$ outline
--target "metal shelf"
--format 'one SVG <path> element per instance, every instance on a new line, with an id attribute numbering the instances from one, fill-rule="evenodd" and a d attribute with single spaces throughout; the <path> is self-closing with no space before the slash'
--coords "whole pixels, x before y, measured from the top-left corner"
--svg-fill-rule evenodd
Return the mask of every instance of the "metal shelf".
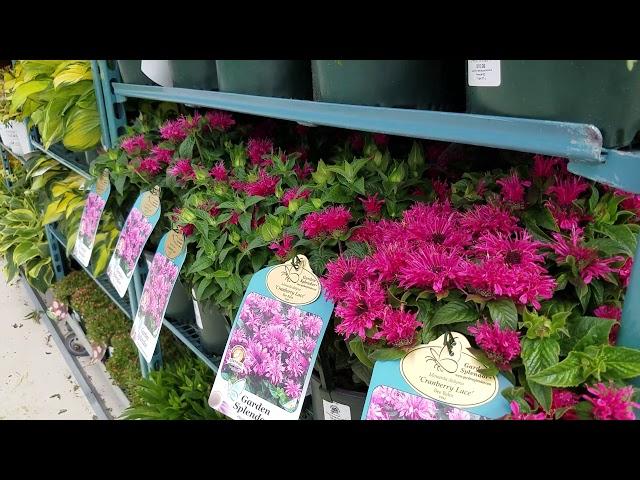
<path id="1" fill-rule="evenodd" d="M 87 179 L 92 179 L 87 166 L 81 164 L 74 159 L 68 158 L 69 154 L 59 145 L 54 145 L 49 149 L 47 149 L 37 141 L 31 139 L 32 144 L 39 150 L 53 159 Z"/>
<path id="2" fill-rule="evenodd" d="M 27 159 L 22 155 L 17 154 L 13 152 L 10 148 L 1 142 L 0 143 L 0 147 L 6 151 L 8 153 L 19 160 L 23 165 L 26 163 Z"/>
<path id="3" fill-rule="evenodd" d="M 84 267 L 79 261 L 78 263 L 84 270 L 121 310 L 130 320 L 131 318 L 131 306 L 128 293 L 127 292 L 122 299 L 118 294 L 105 273 L 97 277 L 94 276 L 90 268 Z M 66 238 L 55 228 L 49 225 L 49 230 L 52 235 L 61 245 L 63 249 L 66 248 Z M 70 255 L 75 259 L 75 257 L 72 252 Z"/>
<path id="4" fill-rule="evenodd" d="M 200 342 L 199 336 L 196 329 L 193 325 L 178 323 L 164 317 L 163 324 L 202 361 L 217 374 L 221 358 L 219 356 L 207 354 L 204 350 Z"/>

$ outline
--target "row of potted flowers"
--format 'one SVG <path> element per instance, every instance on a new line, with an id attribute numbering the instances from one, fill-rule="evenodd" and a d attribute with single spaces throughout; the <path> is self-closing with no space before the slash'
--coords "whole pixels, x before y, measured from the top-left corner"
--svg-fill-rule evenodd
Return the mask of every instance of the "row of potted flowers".
<path id="1" fill-rule="evenodd" d="M 241 117 L 215 111 L 170 119 L 157 130 L 123 138 L 120 150 L 107 153 L 93 164 L 96 173 L 109 166 L 117 192 L 112 201 L 121 204 L 137 189 L 159 184 L 163 189 L 163 212 L 170 212 L 165 221 L 180 226 L 192 245 L 181 276 L 196 299 L 232 319 L 252 274 L 266 265 L 279 263 L 300 252 L 308 256 L 329 297 L 335 301 L 335 330 L 327 333 L 320 356 L 333 386 L 365 389 L 375 360 L 399 358 L 411 347 L 434 339 L 451 328 L 472 337 L 495 371 L 501 370 L 515 386 L 505 393 L 511 399 L 514 417 L 563 417 L 622 418 L 632 416 L 632 389 L 619 383 L 640 374 L 639 351 L 614 345 L 625 288 L 628 283 L 638 228 L 639 198 L 582 180 L 567 171 L 564 159 L 535 156 L 502 159 L 502 168 L 488 169 L 459 147 L 365 134 L 305 127 Z M 615 399 L 620 403 L 606 415 L 597 405 Z M 226 341 L 224 336 L 212 348 L 220 353 Z"/>

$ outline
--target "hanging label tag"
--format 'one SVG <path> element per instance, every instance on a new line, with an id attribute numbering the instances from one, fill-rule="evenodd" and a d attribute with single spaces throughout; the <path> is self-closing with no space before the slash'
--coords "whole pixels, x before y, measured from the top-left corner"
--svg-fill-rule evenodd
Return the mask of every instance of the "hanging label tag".
<path id="1" fill-rule="evenodd" d="M 171 229 L 161 240 L 151 265 L 143 290 L 131 333 L 131 337 L 147 362 L 151 361 L 158 340 L 167 306 L 173 289 L 186 256 L 185 239 L 183 235 Z"/>
<path id="2" fill-rule="evenodd" d="M 320 291 L 312 302 L 309 295 L 285 297 L 297 301 L 304 300 L 305 304 L 293 304 L 278 298 L 273 292 L 283 292 L 278 286 L 288 285 L 292 274 L 279 275 L 284 269 L 277 270 L 278 275 L 272 278 L 267 287 L 267 276 L 277 268 L 287 264 L 262 269 L 252 277 L 233 325 L 209 399 L 209 405 L 232 419 L 270 420 L 275 419 L 299 419 L 305 392 L 309 384 L 320 344 L 333 310 L 333 305 Z"/>
<path id="3" fill-rule="evenodd" d="M 471 86 L 495 87 L 501 85 L 501 65 L 500 60 L 468 60 L 468 85 Z"/>
<path id="4" fill-rule="evenodd" d="M 283 302 L 293 305 L 306 305 L 315 302 L 320 295 L 321 291 L 320 283 L 318 278 L 309 267 L 309 262 L 306 256 L 302 255 L 298 255 L 285 263 L 271 268 L 267 275 L 267 287 L 269 292 L 276 298 Z"/>
<path id="5" fill-rule="evenodd" d="M 74 246 L 73 254 L 83 267 L 88 267 L 91 257 L 97 231 L 102 214 L 110 193 L 109 170 L 105 169 L 97 181 L 91 188 L 86 201 L 79 226 L 76 240 Z"/>
<path id="6" fill-rule="evenodd" d="M 351 411 L 348 405 L 344 405 L 336 402 L 330 402 L 324 399 L 323 401 L 324 420 L 351 420 Z"/>
<path id="7" fill-rule="evenodd" d="M 363 412 L 362 419 L 387 420 L 395 419 L 416 420 L 468 419 L 499 418 L 510 413 L 509 402 L 498 393 L 511 385 L 503 375 L 487 376 L 478 371 L 487 367 L 474 355 L 466 336 L 452 331 L 453 343 L 446 344 L 444 335 L 430 343 L 413 348 L 401 360 L 385 361 L 376 361 Z"/>
<path id="8" fill-rule="evenodd" d="M 107 274 L 111 282 L 120 296 L 123 297 L 126 292 L 135 267 L 147 241 L 160 217 L 160 189 L 156 186 L 153 190 L 144 192 L 140 194 L 128 216 L 120 235 L 114 252 L 107 267 Z"/>

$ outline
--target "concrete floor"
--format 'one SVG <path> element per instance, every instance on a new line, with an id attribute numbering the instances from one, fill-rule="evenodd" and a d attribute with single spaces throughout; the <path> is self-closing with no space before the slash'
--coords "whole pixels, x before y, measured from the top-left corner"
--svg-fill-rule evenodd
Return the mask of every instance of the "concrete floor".
<path id="1" fill-rule="evenodd" d="M 94 412 L 53 341 L 45 325 L 25 317 L 35 310 L 19 280 L 8 286 L 4 276 L 0 272 L 0 419 L 96 419 Z"/>

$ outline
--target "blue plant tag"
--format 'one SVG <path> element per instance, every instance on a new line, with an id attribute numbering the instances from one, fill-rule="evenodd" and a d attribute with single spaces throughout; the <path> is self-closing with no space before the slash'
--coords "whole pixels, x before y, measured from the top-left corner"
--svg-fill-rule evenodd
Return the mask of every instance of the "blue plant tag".
<path id="1" fill-rule="evenodd" d="M 161 214 L 160 199 L 160 187 L 155 188 L 140 194 L 129 214 L 121 232 L 114 252 L 107 267 L 107 274 L 111 282 L 120 296 L 124 297 L 139 258 L 147 241 L 159 219 Z"/>
<path id="2" fill-rule="evenodd" d="M 73 254 L 76 258 L 84 267 L 88 267 L 91 257 L 98 226 L 107 201 L 110 194 L 111 186 L 109 179 L 109 172 L 107 168 L 92 186 L 87 197 L 81 219 L 74 247 Z"/>
<path id="3" fill-rule="evenodd" d="M 265 268 L 256 273 L 251 279 L 235 319 L 209 399 L 209 405 L 232 419 L 273 420 L 298 419 L 322 338 L 330 319 L 334 305 L 324 295 L 318 278 L 310 269 L 308 259 L 301 254 L 284 264 Z"/>
<path id="4" fill-rule="evenodd" d="M 186 258 L 186 243 L 183 235 L 172 230 L 163 236 L 153 259 L 142 293 L 131 333 L 131 337 L 147 362 L 151 361 L 161 329 L 164 317 L 172 291 L 176 282 L 181 268 Z"/>
<path id="5" fill-rule="evenodd" d="M 431 420 L 454 419 L 496 419 L 510 413 L 509 403 L 499 392 L 512 385 L 502 374 L 486 375 L 483 370 L 487 367 L 471 346 L 465 336 L 457 332 L 451 332 L 453 341 L 447 341 L 445 335 L 427 344 L 419 346 L 409 351 L 402 359 L 390 361 L 376 361 L 363 412 L 362 419 L 379 420 Z"/>

